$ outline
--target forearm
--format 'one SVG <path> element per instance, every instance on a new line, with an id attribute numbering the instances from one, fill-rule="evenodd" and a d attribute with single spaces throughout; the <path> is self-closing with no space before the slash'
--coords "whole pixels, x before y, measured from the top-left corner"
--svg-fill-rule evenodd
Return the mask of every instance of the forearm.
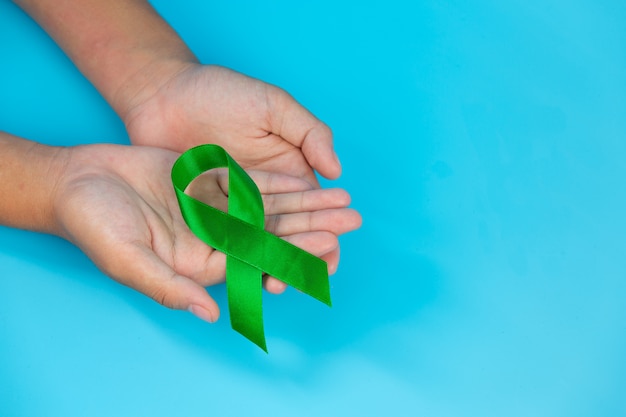
<path id="1" fill-rule="evenodd" d="M 145 0 L 13 0 L 21 7 L 49 33 L 88 79 L 93 83 L 122 119 L 131 108 L 154 93 L 166 79 L 197 60 L 182 40 Z"/>
<path id="2" fill-rule="evenodd" d="M 58 182 L 69 159 L 69 152 L 68 148 L 51 147 L 22 139 L 0 131 L 0 224 L 13 227 L 50 233 L 58 233 L 54 212 L 54 196 Z"/>

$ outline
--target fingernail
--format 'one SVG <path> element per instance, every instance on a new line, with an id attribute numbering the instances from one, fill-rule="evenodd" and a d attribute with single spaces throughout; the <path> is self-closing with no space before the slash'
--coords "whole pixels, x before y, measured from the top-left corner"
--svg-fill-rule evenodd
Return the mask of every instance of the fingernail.
<path id="1" fill-rule="evenodd" d="M 339 166 L 340 167 L 342 166 L 337 154 L 333 152 L 333 155 L 336 162 Z"/>
<path id="2" fill-rule="evenodd" d="M 188 311 L 194 315 L 202 320 L 206 321 L 210 323 L 215 323 L 216 320 L 212 317 L 211 313 L 206 309 L 199 305 L 198 305 L 193 304 L 189 306 Z"/>

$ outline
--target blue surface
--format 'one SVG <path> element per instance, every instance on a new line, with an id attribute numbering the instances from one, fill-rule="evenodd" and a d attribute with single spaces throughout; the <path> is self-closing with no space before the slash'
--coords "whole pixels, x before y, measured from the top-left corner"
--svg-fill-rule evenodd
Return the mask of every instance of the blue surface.
<path id="1" fill-rule="evenodd" d="M 333 309 L 329 309 L 294 292 L 265 298 L 269 356 L 231 330 L 225 313 L 217 325 L 204 324 L 187 313 L 170 311 L 103 276 L 77 248 L 54 237 L 0 227 L 0 415 L 5 416 L 266 416 L 626 416 L 626 217 L 626 3 L 620 0 L 475 1 L 295 2 L 158 2 L 153 3 L 206 63 L 219 63 L 284 87 L 333 128 L 345 173 L 335 184 L 347 188 L 364 218 L 364 228 L 342 239 L 342 265 L 332 281 Z M 0 2 L 0 129 L 53 144 L 127 141 L 122 124 L 97 93 L 39 28 L 9 2 Z M 225 312 L 226 301 L 223 286 L 210 289 Z"/>

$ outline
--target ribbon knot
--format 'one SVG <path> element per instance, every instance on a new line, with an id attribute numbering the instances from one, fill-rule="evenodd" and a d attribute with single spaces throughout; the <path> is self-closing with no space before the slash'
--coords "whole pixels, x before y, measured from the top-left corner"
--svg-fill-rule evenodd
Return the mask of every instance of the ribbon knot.
<path id="1" fill-rule="evenodd" d="M 330 294 L 326 262 L 264 230 L 265 218 L 261 195 L 255 183 L 224 149 L 216 145 L 201 145 L 184 152 L 174 163 L 171 174 L 176 194 L 184 220 L 195 235 L 206 244 L 226 254 L 226 283 L 231 324 L 232 328 L 267 352 L 262 313 L 262 276 L 264 272 L 309 295 L 330 306 Z M 199 175 L 213 168 L 228 168 L 228 214 L 185 194 L 185 189 Z"/>

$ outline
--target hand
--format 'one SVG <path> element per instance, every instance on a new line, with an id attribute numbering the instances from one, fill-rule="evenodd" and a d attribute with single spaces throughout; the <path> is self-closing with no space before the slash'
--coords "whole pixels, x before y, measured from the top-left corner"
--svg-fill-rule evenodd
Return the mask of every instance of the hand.
<path id="1" fill-rule="evenodd" d="M 162 147 L 181 152 L 195 145 L 213 143 L 221 145 L 245 168 L 285 174 L 301 177 L 317 187 L 314 169 L 326 178 L 335 179 L 341 174 L 341 167 L 333 151 L 332 134 L 328 128 L 281 89 L 217 66 L 202 66 L 183 41 L 145 0 L 119 0 L 112 2 L 93 0 L 70 0 L 61 2 L 49 0 L 30 0 L 17 3 L 51 35 L 70 58 L 102 94 L 124 121 L 133 144 Z"/>
<path id="2" fill-rule="evenodd" d="M 90 145 L 71 149 L 67 165 L 54 193 L 53 205 L 59 233 L 82 249 L 103 272 L 120 282 L 145 294 L 168 307 L 188 310 L 207 321 L 214 322 L 219 317 L 219 308 L 203 287 L 223 282 L 225 273 L 225 255 L 206 245 L 194 236 L 182 219 L 170 179 L 170 169 L 178 154 L 169 150 L 147 147 L 129 147 L 113 145 Z M 338 261 L 338 235 L 360 226 L 359 214 L 348 208 L 349 195 L 340 189 L 315 190 L 304 180 L 279 174 L 251 172 L 262 194 L 266 213 L 267 230 L 329 262 L 329 273 L 334 273 Z M 227 173 L 218 171 L 205 174 L 193 182 L 188 190 L 193 196 L 224 210 L 227 192 Z M 267 279 L 265 289 L 277 293 L 285 289 L 284 284 L 274 279 Z"/>
<path id="3" fill-rule="evenodd" d="M 157 83 L 152 76 L 150 93 L 135 92 L 132 96 L 134 100 L 121 115 L 133 144 L 156 146 L 181 152 L 199 144 L 214 143 L 223 147 L 246 169 L 255 169 L 300 177 L 319 188 L 314 169 L 328 179 L 336 179 L 341 174 L 341 166 L 333 149 L 331 130 L 281 89 L 222 67 L 186 63 L 175 70 L 170 67 L 165 71 L 153 70 L 164 81 Z"/>

